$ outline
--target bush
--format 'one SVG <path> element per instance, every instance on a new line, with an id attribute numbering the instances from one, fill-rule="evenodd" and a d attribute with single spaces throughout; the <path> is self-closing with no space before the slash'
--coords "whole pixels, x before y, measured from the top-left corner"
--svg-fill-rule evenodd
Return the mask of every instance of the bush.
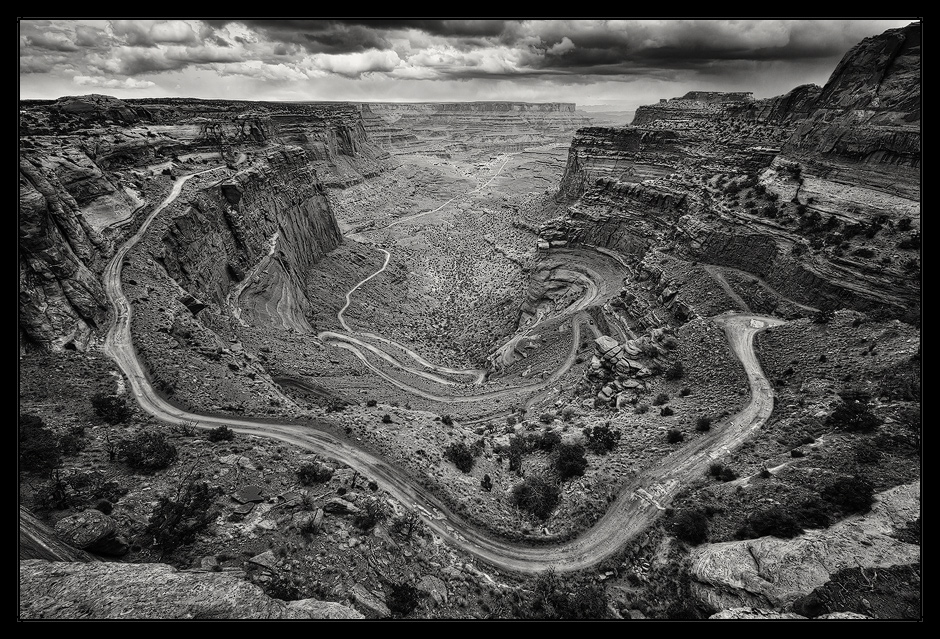
<path id="1" fill-rule="evenodd" d="M 649 405 L 648 405 L 644 403 L 639 403 L 633 411 L 637 414 L 643 414 L 649 411 Z"/>
<path id="2" fill-rule="evenodd" d="M 424 594 L 413 586 L 405 582 L 389 584 L 389 591 L 386 596 L 385 602 L 392 614 L 398 617 L 404 617 L 411 613 L 417 606 Z"/>
<path id="3" fill-rule="evenodd" d="M 471 470 L 475 463 L 475 459 L 471 450 L 464 442 L 456 442 L 449 445 L 444 451 L 444 457 L 453 463 L 462 472 L 467 473 Z"/>
<path id="4" fill-rule="evenodd" d="M 738 478 L 738 474 L 734 470 L 729 467 L 724 467 L 721 473 L 721 479 L 725 482 L 732 481 Z"/>
<path id="5" fill-rule="evenodd" d="M 665 393 L 659 393 L 656 397 L 652 403 L 655 406 L 660 406 L 666 404 L 669 400 L 669 395 Z"/>
<path id="6" fill-rule="evenodd" d="M 367 399 L 366 406 L 369 407 L 375 407 L 377 404 L 377 400 L 373 399 L 369 399 L 368 401 Z"/>
<path id="7" fill-rule="evenodd" d="M 547 412 L 540 415 L 539 420 L 544 424 L 549 424 L 553 423 L 555 419 L 555 415 L 549 412 Z"/>
<path id="8" fill-rule="evenodd" d="M 874 502 L 874 491 L 872 483 L 860 476 L 837 479 L 827 486 L 822 492 L 823 498 L 847 514 L 868 512 Z"/>
<path id="9" fill-rule="evenodd" d="M 667 442 L 671 444 L 678 443 L 684 441 L 684 434 L 677 429 L 673 428 L 667 432 Z"/>
<path id="10" fill-rule="evenodd" d="M 803 529 L 796 519 L 779 506 L 775 506 L 750 514 L 746 524 L 738 532 L 738 538 L 743 539 L 771 536 L 788 539 L 803 533 Z"/>
<path id="11" fill-rule="evenodd" d="M 84 426 L 72 426 L 69 431 L 58 440 L 59 447 L 63 455 L 70 456 L 86 448 L 87 442 L 84 437 Z"/>
<path id="12" fill-rule="evenodd" d="M 571 443 L 566 444 L 560 444 L 556 447 L 555 468 L 562 480 L 567 479 L 571 477 L 583 475 L 587 464 L 587 460 L 585 456 L 585 448 L 581 444 Z"/>
<path id="13" fill-rule="evenodd" d="M 484 475 L 481 481 L 481 486 L 485 491 L 489 492 L 492 490 L 493 486 L 492 480 L 488 474 L 484 474 Z"/>
<path id="14" fill-rule="evenodd" d="M 205 482 L 187 481 L 180 489 L 175 499 L 161 496 L 145 530 L 145 534 L 153 540 L 153 544 L 161 549 L 161 553 L 165 553 L 194 540 L 197 534 L 217 517 L 219 511 L 213 507 L 215 498 L 222 492 L 218 487 L 211 487 Z"/>
<path id="15" fill-rule="evenodd" d="M 114 395 L 109 395 L 99 392 L 91 397 L 91 403 L 97 416 L 108 424 L 115 425 L 125 422 L 131 415 L 131 410 L 127 403 L 125 398 Z"/>
<path id="16" fill-rule="evenodd" d="M 667 406 L 664 406 L 660 411 L 660 415 L 663 416 L 670 416 L 674 414 L 674 410 Z"/>
<path id="17" fill-rule="evenodd" d="M 353 523 L 363 531 L 368 531 L 387 519 L 389 515 L 389 508 L 383 500 L 372 497 L 365 504 L 362 510 L 356 514 Z"/>
<path id="18" fill-rule="evenodd" d="M 156 470 L 165 468 L 177 459 L 177 449 L 162 432 L 141 431 L 134 437 L 122 440 L 118 447 L 118 457 L 122 459 L 132 468 L 142 470 Z"/>
<path id="19" fill-rule="evenodd" d="M 230 441 L 234 439 L 235 435 L 234 431 L 225 425 L 209 430 L 208 437 L 208 441 L 213 442 Z"/>
<path id="20" fill-rule="evenodd" d="M 711 418 L 704 416 L 700 416 L 696 422 L 696 430 L 702 432 L 710 430 L 712 422 Z"/>
<path id="21" fill-rule="evenodd" d="M 384 414 L 381 420 L 384 424 L 392 423 L 392 419 L 390 415 L 388 414 Z"/>
<path id="22" fill-rule="evenodd" d="M 453 419 L 451 415 L 447 414 L 441 417 L 441 422 L 445 425 L 449 426 L 453 425 Z"/>
<path id="23" fill-rule="evenodd" d="M 575 408 L 571 406 L 566 406 L 561 412 L 561 416 L 563 421 L 568 422 L 572 419 L 576 412 Z"/>
<path id="24" fill-rule="evenodd" d="M 683 398 L 690 395 L 692 391 L 690 387 L 683 387 L 685 388 L 681 389 L 680 394 Z"/>
<path id="25" fill-rule="evenodd" d="M 543 519 L 548 517 L 557 504 L 560 492 L 559 487 L 549 479 L 542 475 L 535 474 L 528 477 L 512 489 L 512 501 L 519 508 Z"/>
<path id="26" fill-rule="evenodd" d="M 719 478 L 724 470 L 724 466 L 720 463 L 715 462 L 710 465 L 708 471 L 709 475 L 715 478 Z"/>
<path id="27" fill-rule="evenodd" d="M 532 596 L 516 605 L 516 616 L 526 619 L 589 620 L 610 618 L 607 593 L 603 586 L 586 580 L 562 579 L 551 568 L 536 577 L 532 586 Z"/>
<path id="28" fill-rule="evenodd" d="M 59 466 L 61 462 L 61 451 L 52 429 L 48 428 L 40 417 L 28 414 L 20 414 L 19 419 L 19 464 L 20 470 L 37 473 L 46 473 Z"/>
<path id="29" fill-rule="evenodd" d="M 797 509 L 795 515 L 800 525 L 805 528 L 827 528 L 830 524 L 830 513 L 832 509 L 831 505 L 817 497 L 812 497 L 803 501 Z"/>
<path id="30" fill-rule="evenodd" d="M 509 438 L 509 451 L 508 455 L 509 463 L 509 470 L 518 472 L 521 468 L 523 457 L 527 449 L 526 441 L 520 436 L 516 435 Z"/>
<path id="31" fill-rule="evenodd" d="M 622 435 L 619 430 L 611 428 L 610 423 L 608 422 L 600 426 L 584 428 L 583 432 L 587 440 L 587 448 L 592 452 L 596 454 L 605 454 L 615 449 Z"/>
<path id="32" fill-rule="evenodd" d="M 847 395 L 844 399 L 826 419 L 825 424 L 843 430 L 851 432 L 869 432 L 881 425 L 881 420 L 871 412 L 867 404 Z"/>
<path id="33" fill-rule="evenodd" d="M 674 380 L 682 378 L 684 374 L 684 367 L 681 360 L 677 361 L 667 369 L 664 374 L 665 379 L 670 380 Z"/>
<path id="34" fill-rule="evenodd" d="M 334 472 L 332 468 L 319 462 L 310 462 L 302 464 L 297 472 L 298 478 L 304 486 L 309 486 L 318 483 L 323 483 L 327 482 L 331 479 Z"/>
<path id="35" fill-rule="evenodd" d="M 697 509 L 689 509 L 681 511 L 674 516 L 670 527 L 673 534 L 679 539 L 691 545 L 697 545 L 707 540 L 708 521 L 706 515 L 701 511 Z"/>
<path id="36" fill-rule="evenodd" d="M 562 440 L 561 435 L 555 431 L 547 431 L 533 437 L 530 441 L 536 449 L 548 452 L 552 451 Z"/>

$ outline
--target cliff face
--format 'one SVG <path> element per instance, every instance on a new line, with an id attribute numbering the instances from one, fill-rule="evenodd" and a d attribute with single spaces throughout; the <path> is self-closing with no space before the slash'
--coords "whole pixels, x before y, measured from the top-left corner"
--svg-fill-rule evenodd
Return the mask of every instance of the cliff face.
<path id="1" fill-rule="evenodd" d="M 19 216 L 18 233 L 19 255 L 19 327 L 30 341 L 58 348 L 66 346 L 82 349 L 86 346 L 93 330 L 99 327 L 107 314 L 107 301 L 100 283 L 87 265 L 103 255 L 106 250 L 99 235 L 87 224 L 75 199 L 59 179 L 54 168 L 41 156 L 29 154 L 21 158 L 19 164 Z"/>
<path id="2" fill-rule="evenodd" d="M 296 290 L 297 303 L 294 310 L 302 316 L 311 308 L 300 284 L 311 267 L 342 241 L 341 233 L 320 185 L 311 169 L 304 149 L 286 146 L 269 150 L 252 164 L 221 184 L 201 191 L 182 215 L 175 217 L 164 233 L 161 260 L 169 275 L 196 297 L 222 306 L 233 287 L 269 252 L 273 258 L 265 276 L 251 285 L 251 294 L 265 298 L 286 285 Z M 268 247 L 273 237 L 274 247 Z"/>
<path id="3" fill-rule="evenodd" d="M 785 155 L 810 164 L 815 172 L 835 178 L 862 177 L 871 187 L 919 200 L 920 140 L 921 107 L 920 102 L 920 81 L 921 24 L 915 23 L 901 29 L 890 30 L 879 36 L 865 39 L 848 52 L 836 68 L 817 100 L 813 114 L 799 125 L 782 149 Z"/>
<path id="4" fill-rule="evenodd" d="M 469 102 L 465 103 L 365 103 L 360 106 L 363 121 L 369 136 L 396 154 L 407 153 L 433 154 L 444 157 L 473 150 L 478 153 L 516 152 L 528 147 L 557 143 L 568 143 L 575 129 L 590 124 L 590 119 L 576 112 L 573 103 Z"/>
<path id="5" fill-rule="evenodd" d="M 280 287 L 285 280 L 300 281 L 304 270 L 338 244 L 341 235 L 321 189 L 355 184 L 388 168 L 388 154 L 370 141 L 357 106 L 348 104 L 296 103 L 289 104 L 165 99 L 122 101 L 105 95 L 70 96 L 53 102 L 24 102 L 21 106 L 19 239 L 20 323 L 23 338 L 48 348 L 73 347 L 83 349 L 107 315 L 106 300 L 96 276 L 125 226 L 144 216 L 166 195 L 166 176 L 212 167 L 237 166 L 240 172 L 227 184 L 193 198 L 193 208 L 175 222 L 166 239 L 166 267 L 184 287 L 215 301 L 225 297 L 230 286 L 268 251 L 268 240 L 278 232 L 275 265 L 284 272 L 271 276 L 267 286 Z"/>
<path id="6" fill-rule="evenodd" d="M 824 89 L 807 84 L 777 98 L 756 101 L 747 94 L 708 94 L 696 92 L 639 109 L 632 128 L 582 127 L 574 137 L 556 199 L 568 206 L 563 216 L 542 225 L 539 244 L 544 248 L 582 243 L 610 249 L 640 261 L 651 249 L 749 273 L 784 298 L 809 307 L 828 309 L 846 307 L 867 311 L 888 309 L 896 316 L 915 317 L 920 313 L 919 262 L 898 250 L 918 246 L 920 134 L 919 68 L 920 26 L 914 25 L 865 40 L 847 54 Z"/>

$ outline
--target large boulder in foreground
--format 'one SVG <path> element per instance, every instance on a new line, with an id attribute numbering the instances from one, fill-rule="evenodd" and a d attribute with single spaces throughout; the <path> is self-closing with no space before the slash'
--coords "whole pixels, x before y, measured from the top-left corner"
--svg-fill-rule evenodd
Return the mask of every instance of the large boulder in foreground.
<path id="1" fill-rule="evenodd" d="M 308 599 L 288 602 L 268 597 L 261 588 L 232 573 L 205 571 L 180 571 L 166 564 L 82 563 L 28 560 L 20 562 L 20 591 L 19 614 L 22 619 L 357 619 L 364 616 L 355 610 L 337 603 Z"/>
<path id="2" fill-rule="evenodd" d="M 118 534 L 117 525 L 114 519 L 95 509 L 88 509 L 80 513 L 63 518 L 57 522 L 54 529 L 56 536 L 68 545 L 93 553 L 110 556 L 121 556 L 127 553 L 129 547 L 126 541 Z"/>
<path id="3" fill-rule="evenodd" d="M 920 562 L 921 549 L 919 545 L 902 542 L 894 536 L 895 531 L 902 530 L 920 516 L 920 482 L 915 483 L 896 487 L 878 495 L 870 513 L 846 518 L 827 529 L 811 530 L 793 539 L 767 537 L 699 546 L 690 553 L 693 594 L 713 608 L 719 610 L 747 607 L 786 610 L 799 598 L 828 582 L 833 574 L 845 568 L 883 568 Z"/>

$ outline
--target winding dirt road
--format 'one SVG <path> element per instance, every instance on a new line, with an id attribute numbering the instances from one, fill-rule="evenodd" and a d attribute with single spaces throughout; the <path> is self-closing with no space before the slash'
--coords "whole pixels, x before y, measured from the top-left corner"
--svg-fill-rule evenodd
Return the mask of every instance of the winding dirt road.
<path id="1" fill-rule="evenodd" d="M 734 314 L 715 318 L 724 329 L 733 350 L 747 372 L 751 394 L 750 402 L 738 414 L 714 426 L 709 433 L 665 458 L 658 467 L 646 471 L 628 484 L 603 517 L 590 529 L 575 540 L 554 545 L 530 546 L 504 541 L 474 527 L 449 511 L 437 497 L 418 485 L 402 471 L 311 424 L 272 423 L 268 421 L 204 415 L 180 409 L 159 396 L 147 378 L 133 346 L 130 329 L 132 310 L 120 284 L 124 257 L 144 234 L 154 218 L 178 196 L 189 175 L 177 181 L 167 199 L 149 215 L 135 234 L 117 252 L 103 273 L 104 288 L 113 307 L 112 322 L 102 348 L 123 371 L 141 408 L 155 417 L 169 424 L 194 423 L 203 429 L 225 425 L 240 433 L 275 439 L 337 459 L 375 480 L 396 499 L 419 510 L 428 526 L 447 542 L 496 568 L 521 573 L 536 573 L 553 566 L 559 573 L 587 568 L 616 553 L 625 543 L 652 523 L 689 478 L 699 478 L 711 462 L 728 454 L 766 421 L 774 405 L 771 387 L 761 369 L 752 346 L 755 333 L 782 322 L 774 318 Z M 572 353 L 576 353 L 580 337 L 580 310 L 574 319 Z"/>

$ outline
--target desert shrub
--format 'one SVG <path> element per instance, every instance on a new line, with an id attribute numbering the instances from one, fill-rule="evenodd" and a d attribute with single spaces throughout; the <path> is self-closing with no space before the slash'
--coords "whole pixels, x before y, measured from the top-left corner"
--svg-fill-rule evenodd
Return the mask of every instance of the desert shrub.
<path id="1" fill-rule="evenodd" d="M 384 414 L 381 420 L 384 424 L 392 423 L 392 419 L 390 415 L 388 414 Z"/>
<path id="2" fill-rule="evenodd" d="M 542 423 L 546 424 L 550 424 L 554 422 L 555 418 L 555 414 L 547 412 L 540 415 L 539 419 Z"/>
<path id="3" fill-rule="evenodd" d="M 798 448 L 795 448 L 790 451 L 791 458 L 800 458 L 805 456 L 804 452 Z"/>
<path id="4" fill-rule="evenodd" d="M 696 430 L 703 432 L 708 431 L 711 427 L 712 421 L 711 417 L 701 416 L 696 420 Z"/>
<path id="5" fill-rule="evenodd" d="M 683 397 L 689 396 L 691 394 L 692 390 L 688 387 L 684 387 L 684 388 L 680 390 L 680 395 Z"/>
<path id="6" fill-rule="evenodd" d="M 535 449 L 550 452 L 562 441 L 561 435 L 555 431 L 547 431 L 534 436 L 530 440 Z"/>
<path id="7" fill-rule="evenodd" d="M 655 406 L 660 406 L 666 404 L 669 400 L 669 395 L 665 393 L 659 393 L 656 397 L 652 403 Z"/>
<path id="8" fill-rule="evenodd" d="M 583 475 L 587 464 L 587 460 L 585 456 L 585 448 L 581 444 L 573 443 L 556 445 L 554 467 L 563 481 L 571 477 Z"/>
<path id="9" fill-rule="evenodd" d="M 911 236 L 900 241 L 897 245 L 898 248 L 903 249 L 919 249 L 921 246 L 921 237 L 919 233 L 918 233 Z"/>
<path id="10" fill-rule="evenodd" d="M 547 477 L 534 473 L 515 486 L 512 490 L 512 501 L 519 508 L 543 519 L 548 517 L 557 504 L 560 492 L 559 487 Z"/>
<path id="11" fill-rule="evenodd" d="M 818 497 L 810 497 L 802 502 L 796 509 L 795 516 L 800 525 L 805 528 L 827 528 L 830 524 L 830 514 L 832 509 L 831 505 Z"/>
<path id="12" fill-rule="evenodd" d="M 833 317 L 833 311 L 829 309 L 823 309 L 814 314 L 812 321 L 817 324 L 828 324 Z"/>
<path id="13" fill-rule="evenodd" d="M 869 432 L 880 426 L 881 420 L 871 412 L 866 402 L 846 396 L 844 399 L 826 419 L 824 424 L 843 430 L 853 432 Z"/>
<path id="14" fill-rule="evenodd" d="M 369 407 L 375 407 L 377 404 L 377 400 L 373 399 L 369 399 L 368 401 L 367 399 L 366 406 Z"/>
<path id="15" fill-rule="evenodd" d="M 664 406 L 660 411 L 660 415 L 663 416 L 670 416 L 674 414 L 674 410 L 668 406 Z"/>
<path id="16" fill-rule="evenodd" d="M 484 474 L 483 478 L 481 480 L 481 486 L 485 491 L 489 492 L 492 490 L 493 486 L 492 480 L 488 474 Z"/>
<path id="17" fill-rule="evenodd" d="M 724 468 L 723 464 L 716 462 L 714 462 L 709 465 L 708 474 L 715 478 L 719 478 Z"/>
<path id="18" fill-rule="evenodd" d="M 738 474 L 734 470 L 729 467 L 724 467 L 722 471 L 720 476 L 721 480 L 725 482 L 732 481 L 738 478 Z"/>
<path id="19" fill-rule="evenodd" d="M 671 532 L 679 539 L 691 545 L 697 545 L 707 540 L 708 522 L 706 515 L 700 509 L 687 509 L 679 512 L 673 517 L 670 526 Z"/>
<path id="20" fill-rule="evenodd" d="M 173 499 L 162 495 L 150 518 L 144 534 L 153 540 L 153 545 L 160 548 L 162 554 L 168 552 L 182 545 L 192 542 L 200 531 L 206 528 L 218 515 L 218 509 L 214 507 L 215 498 L 222 492 L 218 487 L 212 487 L 206 482 L 189 480 L 182 485 Z"/>
<path id="21" fill-rule="evenodd" d="M 609 422 L 599 426 L 584 428 L 583 432 L 587 440 L 587 448 L 592 452 L 596 454 L 605 454 L 615 449 L 622 435 L 620 431 L 611 427 Z"/>
<path id="22" fill-rule="evenodd" d="M 209 431 L 207 437 L 210 442 L 230 441 L 234 439 L 235 435 L 234 431 L 230 428 L 224 425 L 222 425 Z"/>
<path id="23" fill-rule="evenodd" d="M 863 513 L 869 511 L 874 501 L 874 491 L 872 483 L 863 477 L 857 476 L 837 479 L 825 487 L 821 494 L 823 498 L 845 513 Z"/>
<path id="24" fill-rule="evenodd" d="M 444 457 L 450 461 L 462 472 L 467 473 L 471 470 L 475 463 L 475 459 L 471 450 L 464 442 L 454 442 L 444 449 Z"/>
<path id="25" fill-rule="evenodd" d="M 527 619 L 588 620 L 610 618 L 608 607 L 608 597 L 603 586 L 583 579 L 560 578 L 552 568 L 536 576 L 531 588 L 532 595 L 514 605 L 516 617 Z"/>
<path id="26" fill-rule="evenodd" d="M 912 226 L 912 222 L 911 218 L 906 217 L 899 220 L 897 225 L 897 229 L 901 231 L 906 231 L 910 230 Z"/>
<path id="27" fill-rule="evenodd" d="M 145 430 L 132 437 L 122 440 L 118 446 L 118 457 L 123 460 L 134 469 L 145 470 L 156 470 L 165 468 L 177 459 L 177 449 L 167 438 L 164 433 Z"/>
<path id="28" fill-rule="evenodd" d="M 516 435 L 509 438 L 509 449 L 508 453 L 509 465 L 509 470 L 518 472 L 521 468 L 522 461 L 527 448 L 525 441 L 521 436 Z"/>
<path id="29" fill-rule="evenodd" d="M 449 426 L 453 425 L 453 419 L 451 415 L 447 414 L 441 417 L 441 422 L 445 425 Z"/>
<path id="30" fill-rule="evenodd" d="M 385 598 L 385 602 L 389 609 L 395 617 L 404 617 L 411 613 L 418 605 L 424 594 L 413 586 L 405 582 L 393 582 L 388 585 L 388 591 Z"/>
<path id="31" fill-rule="evenodd" d="M 20 470 L 36 473 L 47 473 L 61 464 L 61 451 L 53 430 L 45 425 L 42 419 L 38 416 L 22 413 L 19 417 L 19 464 Z"/>
<path id="32" fill-rule="evenodd" d="M 855 250 L 852 254 L 859 257 L 867 259 L 872 257 L 876 254 L 872 249 L 864 247 Z"/>
<path id="33" fill-rule="evenodd" d="M 684 374 L 684 367 L 683 363 L 680 359 L 679 361 L 677 361 L 664 371 L 664 375 L 665 379 L 670 380 L 676 380 L 682 378 Z"/>
<path id="34" fill-rule="evenodd" d="M 796 518 L 791 515 L 778 505 L 752 513 L 745 524 L 737 533 L 738 539 L 746 539 L 767 536 L 772 536 L 780 538 L 791 538 L 801 534 L 803 530 Z"/>
<path id="35" fill-rule="evenodd" d="M 637 414 L 643 414 L 649 411 L 649 405 L 644 403 L 640 403 L 635 407 L 634 412 Z"/>
<path id="36" fill-rule="evenodd" d="M 389 508 L 383 500 L 371 497 L 364 505 L 360 512 L 355 515 L 353 522 L 357 527 L 364 531 L 368 531 L 375 527 L 375 525 L 384 521 L 390 516 Z"/>
<path id="37" fill-rule="evenodd" d="M 298 478 L 303 485 L 308 486 L 318 483 L 324 483 L 329 481 L 332 477 L 334 471 L 330 466 L 317 462 L 308 462 L 301 465 L 297 471 Z"/>
<path id="38" fill-rule="evenodd" d="M 569 422 L 575 414 L 575 409 L 571 406 L 566 406 L 561 412 L 562 421 Z"/>
<path id="39" fill-rule="evenodd" d="M 860 464 L 871 464 L 877 462 L 881 456 L 881 452 L 878 447 L 871 442 L 867 441 L 861 441 L 855 446 L 854 457 L 855 461 Z"/>
<path id="40" fill-rule="evenodd" d="M 100 392 L 93 395 L 90 400 L 96 414 L 99 418 L 109 424 L 114 425 L 125 422 L 130 417 L 132 412 L 125 398 L 114 395 L 110 395 Z"/>
<path id="41" fill-rule="evenodd" d="M 684 441 L 684 435 L 679 429 L 674 428 L 667 431 L 667 442 L 671 444 L 678 443 Z"/>

